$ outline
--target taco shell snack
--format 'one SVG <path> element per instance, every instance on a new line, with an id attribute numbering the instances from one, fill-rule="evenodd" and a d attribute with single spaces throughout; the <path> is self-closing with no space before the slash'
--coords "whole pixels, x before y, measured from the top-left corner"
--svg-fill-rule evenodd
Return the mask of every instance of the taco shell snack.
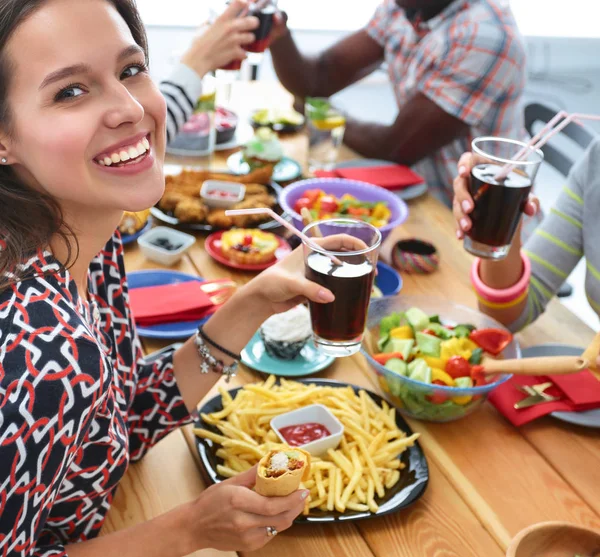
<path id="1" fill-rule="evenodd" d="M 269 497 L 280 497 L 289 495 L 299 489 L 300 483 L 309 479 L 311 470 L 309 453 L 299 448 L 286 448 L 271 451 L 260 460 L 258 464 L 255 492 L 261 495 Z"/>

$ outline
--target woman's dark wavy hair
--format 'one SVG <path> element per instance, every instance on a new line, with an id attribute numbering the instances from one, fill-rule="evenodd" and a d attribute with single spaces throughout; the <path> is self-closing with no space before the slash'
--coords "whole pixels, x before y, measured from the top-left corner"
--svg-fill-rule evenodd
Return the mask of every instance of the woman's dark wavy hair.
<path id="1" fill-rule="evenodd" d="M 61 209 L 57 201 L 48 195 L 33 189 L 20 181 L 10 166 L 0 165 L 0 293 L 12 283 L 25 278 L 19 265 L 40 249 L 48 246 L 51 239 L 56 236 L 64 242 L 68 249 L 68 257 L 65 266 L 71 265 L 76 258 L 78 249 L 75 235 L 64 221 Z M 0 130 L 9 137 L 13 131 L 11 109 L 8 96 L 11 84 L 12 64 L 7 52 L 7 45 L 12 35 L 23 22 L 50 0 L 0 0 Z M 134 0 L 104 0 L 114 6 L 128 26 L 136 43 L 141 47 L 148 57 L 146 32 Z"/>

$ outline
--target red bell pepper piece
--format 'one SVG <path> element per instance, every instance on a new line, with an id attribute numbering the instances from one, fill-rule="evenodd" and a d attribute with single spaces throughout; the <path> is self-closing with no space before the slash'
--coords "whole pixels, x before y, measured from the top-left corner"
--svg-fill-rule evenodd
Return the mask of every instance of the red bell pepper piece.
<path id="1" fill-rule="evenodd" d="M 480 365 L 473 365 L 471 368 L 471 378 L 473 382 L 474 386 L 480 386 L 487 385 L 488 381 L 486 375 L 484 371 L 484 367 Z"/>
<path id="2" fill-rule="evenodd" d="M 446 395 L 439 393 L 434 393 L 434 394 L 426 396 L 426 399 L 430 402 L 434 404 L 442 404 L 448 400 L 448 398 Z M 442 381 L 438 380 L 433 380 L 432 384 L 443 386 L 447 386 Z"/>
<path id="3" fill-rule="evenodd" d="M 310 209 L 312 207 L 313 203 L 311 200 L 305 197 L 302 197 L 298 199 L 294 205 L 294 210 L 295 212 L 300 214 L 303 207 L 304 208 Z"/>
<path id="4" fill-rule="evenodd" d="M 402 354 L 398 352 L 393 352 L 395 353 L 381 353 L 373 356 L 373 357 L 376 361 L 382 365 L 385 365 L 390 359 L 397 358 L 402 360 L 404 359 Z"/>
<path id="5" fill-rule="evenodd" d="M 320 196 L 322 194 L 322 190 L 318 189 L 310 189 L 304 191 L 302 197 L 306 198 L 310 200 L 312 206 Z"/>
<path id="6" fill-rule="evenodd" d="M 499 329 L 490 328 L 474 330 L 470 335 L 469 338 L 485 351 L 495 356 L 500 354 L 513 340 L 513 336 L 510 332 Z"/>
<path id="7" fill-rule="evenodd" d="M 337 200 L 334 196 L 327 195 L 320 198 L 320 207 L 323 212 L 327 214 L 334 213 L 338 210 L 339 204 Z"/>

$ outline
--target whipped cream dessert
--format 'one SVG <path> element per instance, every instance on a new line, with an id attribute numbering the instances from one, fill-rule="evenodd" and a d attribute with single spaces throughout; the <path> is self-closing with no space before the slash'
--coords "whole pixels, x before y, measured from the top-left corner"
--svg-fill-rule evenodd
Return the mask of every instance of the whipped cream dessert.
<path id="1" fill-rule="evenodd" d="M 283 156 L 283 149 L 276 133 L 268 128 L 260 128 L 248 142 L 245 147 L 243 156 L 247 159 L 254 159 L 267 162 L 278 162 Z"/>
<path id="2" fill-rule="evenodd" d="M 280 342 L 296 342 L 307 338 L 312 334 L 310 316 L 309 310 L 303 305 L 298 305 L 289 311 L 271 316 L 262 326 L 262 331 L 268 339 Z"/>
<path id="3" fill-rule="evenodd" d="M 310 314 L 308 308 L 303 305 L 299 305 L 284 313 L 274 315 L 264 322 L 260 330 L 260 335 L 264 343 L 267 353 L 272 357 L 280 359 L 289 360 L 296 358 L 300 353 L 312 334 Z"/>

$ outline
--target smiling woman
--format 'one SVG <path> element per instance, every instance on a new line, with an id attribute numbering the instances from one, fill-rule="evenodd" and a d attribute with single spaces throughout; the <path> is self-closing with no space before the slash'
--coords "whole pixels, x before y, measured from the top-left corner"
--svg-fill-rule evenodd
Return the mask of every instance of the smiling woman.
<path id="1" fill-rule="evenodd" d="M 191 412 L 225 372 L 235 371 L 235 356 L 253 336 L 261 323 L 274 313 L 288 310 L 306 298 L 316 302 L 332 302 L 333 294 L 305 278 L 302 253 L 297 251 L 240 289 L 208 321 L 200 332 L 176 351 L 169 351 L 151 363 L 144 361 L 131 314 L 121 240 L 116 228 L 124 210 L 133 212 L 152 206 L 164 193 L 165 98 L 148 76 L 145 34 L 133 0 L 1 0 L 0 5 L 0 556 L 103 555 L 180 557 L 209 546 L 223 550 L 256 549 L 269 542 L 268 531 L 287 529 L 304 507 L 305 491 L 272 501 L 249 490 L 256 478 L 255 470 L 206 490 L 198 499 L 126 531 L 97 538 L 114 493 L 130 461 L 139 459 L 156 443 L 175 428 L 192 420 Z"/>
<path id="2" fill-rule="evenodd" d="M 74 263 L 78 249 L 87 250 L 91 258 L 100 248 L 81 226 L 82 222 L 101 224 L 91 236 L 109 236 L 122 210 L 139 210 L 147 207 L 160 197 L 162 189 L 162 172 L 155 159 L 163 156 L 164 102 L 149 79 L 146 69 L 147 47 L 143 26 L 131 2 L 114 2 L 111 12 L 103 7 L 103 18 L 94 26 L 95 10 L 89 10 L 89 2 L 73 3 L 74 16 L 83 22 L 76 29 L 56 16 L 66 7 L 67 2 L 54 2 L 44 10 L 39 9 L 47 3 L 39 0 L 5 2 L 0 9 L 17 21 L 27 21 L 28 25 L 13 27 L 6 24 L 0 27 L 0 44 L 7 44 L 0 55 L 0 153 L 5 161 L 0 169 L 0 237 L 4 243 L 0 266 L 0 288 L 6 284 L 9 269 L 18 277 L 22 269 L 16 265 L 32 254 L 36 247 L 49 245 L 52 240 L 65 263 Z M 110 180 L 95 158 L 97 154 L 111 151 L 104 146 L 119 142 L 119 146 L 135 147 L 140 134 L 149 141 L 155 136 L 158 140 L 153 153 L 148 149 L 145 163 L 126 171 L 143 171 L 144 188 L 119 183 L 119 173 L 113 172 Z M 90 40 L 89 31 L 98 32 L 102 21 L 123 36 L 113 45 L 99 45 Z M 65 41 L 68 37 L 82 45 L 87 44 L 89 52 L 83 53 L 85 61 L 75 55 L 79 51 L 65 48 Z M 118 161 L 129 159 L 128 153 L 121 148 Z M 143 98 L 131 93 L 143 91 Z M 52 43 L 52 34 L 61 39 Z M 11 19 L 2 15 L 2 23 Z M 106 55 L 113 50 L 112 60 Z"/>

